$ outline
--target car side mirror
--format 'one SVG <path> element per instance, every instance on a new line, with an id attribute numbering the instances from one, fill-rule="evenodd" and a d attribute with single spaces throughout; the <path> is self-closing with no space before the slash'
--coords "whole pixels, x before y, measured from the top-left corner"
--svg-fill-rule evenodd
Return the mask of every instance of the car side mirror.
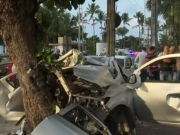
<path id="1" fill-rule="evenodd" d="M 137 81 L 136 75 L 135 74 L 131 74 L 133 75 L 129 76 L 129 84 L 135 84 Z"/>

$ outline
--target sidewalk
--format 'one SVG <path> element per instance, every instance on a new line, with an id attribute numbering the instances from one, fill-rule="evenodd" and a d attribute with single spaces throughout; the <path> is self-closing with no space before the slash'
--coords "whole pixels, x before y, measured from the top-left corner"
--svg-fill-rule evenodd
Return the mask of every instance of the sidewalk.
<path id="1" fill-rule="evenodd" d="M 0 135 L 7 135 L 8 133 L 17 131 L 20 127 L 20 124 L 19 126 L 15 126 L 15 125 L 20 118 L 21 117 L 15 117 L 5 118 L 7 119 L 3 118 L 0 114 Z"/>

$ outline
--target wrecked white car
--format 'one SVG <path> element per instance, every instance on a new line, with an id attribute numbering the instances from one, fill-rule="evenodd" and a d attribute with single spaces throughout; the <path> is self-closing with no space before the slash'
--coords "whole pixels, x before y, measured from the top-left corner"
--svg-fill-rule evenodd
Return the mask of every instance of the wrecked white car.
<path id="1" fill-rule="evenodd" d="M 63 61 L 66 67 L 65 67 L 60 70 L 53 70 L 55 76 L 59 81 L 59 83 L 55 89 L 55 94 L 57 98 L 57 103 L 61 110 L 59 113 L 49 117 L 43 121 L 36 127 L 32 133 L 32 135 L 48 135 L 50 132 L 54 134 L 59 134 L 59 128 L 54 128 L 58 126 L 63 127 L 63 135 L 78 134 L 107 135 L 124 134 L 135 134 L 135 126 L 136 118 L 133 111 L 134 109 L 132 93 L 126 86 L 127 78 L 124 74 L 120 66 L 114 57 L 99 57 L 98 59 L 94 59 L 89 57 L 83 57 L 81 53 L 76 50 L 73 50 L 61 57 L 58 61 Z M 71 128 L 64 126 L 68 124 Z M 48 131 L 41 130 L 42 128 Z M 69 111 L 66 110 L 70 107 Z M 54 123 L 52 125 L 49 123 Z"/>
<path id="2" fill-rule="evenodd" d="M 110 131 L 112 135 L 121 134 L 135 134 L 136 117 L 141 120 L 144 120 L 150 122 L 156 122 L 163 123 L 171 125 L 180 125 L 179 114 L 180 116 L 179 107 L 179 95 L 180 91 L 178 87 L 179 83 L 179 80 L 175 81 L 164 81 L 152 80 L 148 79 L 141 83 L 141 70 L 145 69 L 154 63 L 159 65 L 163 59 L 175 59 L 180 58 L 180 54 L 173 54 L 175 55 L 170 55 L 159 57 L 147 63 L 140 68 L 135 71 L 133 75 L 130 76 L 129 82 L 125 81 L 121 69 L 116 60 L 109 58 L 109 64 L 106 65 L 99 62 L 101 66 L 87 65 L 80 65 L 73 67 L 74 75 L 79 77 L 74 81 L 74 86 L 76 85 L 83 90 L 71 95 L 71 98 L 74 99 L 74 102 L 78 103 L 85 108 L 94 116 L 104 124 Z M 90 120 L 88 120 L 88 126 L 81 124 L 88 119 L 82 119 L 81 114 L 73 113 L 76 115 L 71 116 L 76 124 L 81 125 L 82 130 L 84 130 L 91 134 L 99 134 L 98 130 L 93 130 L 98 128 L 97 124 L 96 124 Z M 46 119 L 34 130 L 33 135 L 37 135 L 42 127 L 46 128 L 49 120 Z M 105 130 L 101 130 L 100 133 L 105 134 Z M 81 121 L 76 122 L 76 119 L 81 120 Z M 60 111 L 59 115 L 63 116 Z M 97 64 L 98 62 L 93 61 Z"/>

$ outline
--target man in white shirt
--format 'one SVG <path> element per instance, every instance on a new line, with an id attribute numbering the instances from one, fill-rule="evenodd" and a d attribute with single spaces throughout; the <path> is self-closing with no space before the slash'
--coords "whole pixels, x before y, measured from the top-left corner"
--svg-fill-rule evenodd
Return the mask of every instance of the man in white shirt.
<path id="1" fill-rule="evenodd" d="M 138 67 L 139 67 L 146 63 L 146 62 L 145 58 L 147 54 L 146 49 L 144 46 L 142 49 L 142 52 L 138 53 L 138 54 L 135 59 L 135 62 L 138 63 Z"/>
<path id="2" fill-rule="evenodd" d="M 142 53 L 141 51 L 137 56 L 136 55 L 135 62 L 138 63 L 138 67 L 139 67 L 146 63 L 146 62 L 145 58 L 147 54 L 146 49 L 144 46 L 142 49 Z M 141 70 L 141 74 L 140 75 L 142 83 L 143 82 L 146 80 L 147 76 L 147 70 Z"/>

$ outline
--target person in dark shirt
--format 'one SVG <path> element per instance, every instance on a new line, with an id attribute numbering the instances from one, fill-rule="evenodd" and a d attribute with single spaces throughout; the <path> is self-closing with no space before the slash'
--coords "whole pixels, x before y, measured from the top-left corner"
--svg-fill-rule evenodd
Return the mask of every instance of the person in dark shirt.
<path id="1" fill-rule="evenodd" d="M 166 80 L 172 81 L 173 77 L 173 72 L 172 67 L 174 63 L 175 65 L 175 60 L 173 59 L 163 59 L 161 63 L 160 64 L 160 80 L 163 80 L 161 81 Z M 169 54 L 169 47 L 168 46 L 164 46 L 163 52 L 157 56 L 161 56 Z"/>
<path id="2" fill-rule="evenodd" d="M 56 49 L 56 54 L 55 52 L 52 56 L 53 60 L 56 60 L 60 58 L 58 57 L 62 56 L 60 54 L 60 50 L 58 49 Z"/>
<path id="3" fill-rule="evenodd" d="M 157 64 L 153 64 L 149 66 L 147 70 L 148 75 L 150 80 L 159 80 L 159 72 L 158 65 Z M 149 52 L 146 57 L 145 60 L 146 58 L 146 62 L 147 62 L 157 57 L 155 47 L 154 46 L 150 46 L 149 48 Z"/>

